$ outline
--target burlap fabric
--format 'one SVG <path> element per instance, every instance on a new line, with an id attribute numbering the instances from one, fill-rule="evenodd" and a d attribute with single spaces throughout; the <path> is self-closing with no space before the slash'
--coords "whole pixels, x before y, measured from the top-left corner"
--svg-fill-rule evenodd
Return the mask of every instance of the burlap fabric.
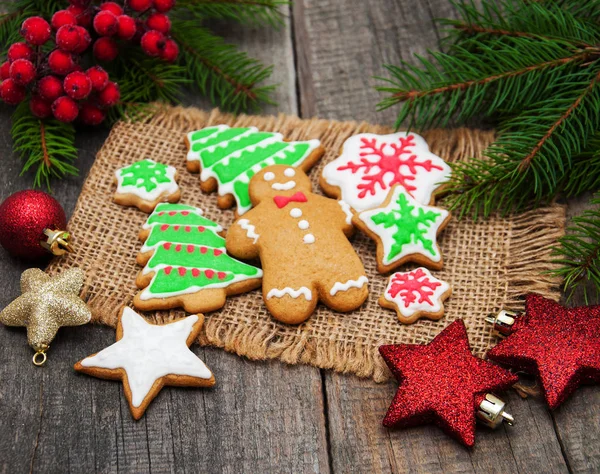
<path id="1" fill-rule="evenodd" d="M 483 318 L 501 308 L 522 308 L 522 294 L 533 291 L 558 299 L 557 280 L 544 273 L 552 267 L 550 260 L 551 247 L 564 232 L 565 210 L 561 205 L 553 206 L 506 218 L 495 217 L 486 221 L 452 220 L 440 238 L 445 264 L 435 275 L 453 284 L 453 294 L 446 304 L 446 316 L 437 322 L 422 320 L 408 326 L 398 323 L 395 312 L 381 308 L 376 302 L 388 280 L 376 272 L 374 243 L 362 235 L 354 235 L 353 243 L 367 270 L 370 290 L 369 299 L 360 310 L 345 314 L 338 314 L 321 305 L 307 322 L 299 326 L 289 326 L 277 322 L 267 313 L 259 290 L 229 298 L 224 308 L 207 316 L 200 343 L 213 345 L 252 359 L 279 359 L 290 364 L 303 363 L 382 381 L 390 376 L 376 349 L 379 345 L 389 343 L 427 343 L 449 323 L 459 317 L 465 321 L 474 352 L 482 356 L 496 341 Z M 319 190 L 318 177 L 324 164 L 336 157 L 344 141 L 353 134 L 364 132 L 388 133 L 389 129 L 374 125 L 322 120 L 303 120 L 290 116 L 266 117 L 225 115 L 215 110 L 209 113 L 194 109 L 173 108 L 164 110 L 143 122 L 117 124 L 99 153 L 86 181 L 69 224 L 74 237 L 75 254 L 52 261 L 48 271 L 57 272 L 76 265 L 84 269 L 87 275 L 84 296 L 92 308 L 94 321 L 115 327 L 119 306 L 130 304 L 137 290 L 134 281 L 139 268 L 134 259 L 141 245 L 136 236 L 148 216 L 135 208 L 124 208 L 112 202 L 114 170 L 145 157 L 175 166 L 179 172 L 183 203 L 203 208 L 206 216 L 227 227 L 233 222 L 233 212 L 216 208 L 216 196 L 203 193 L 199 187 L 199 175 L 186 172 L 184 134 L 191 130 L 222 123 L 234 126 L 254 126 L 267 131 L 278 131 L 291 140 L 319 138 L 328 152 L 311 173 L 315 191 Z M 425 135 L 433 151 L 450 162 L 479 155 L 493 138 L 493 133 L 461 129 L 452 131 L 432 131 Z M 185 316 L 181 310 L 145 313 L 151 319 L 161 322 Z"/>

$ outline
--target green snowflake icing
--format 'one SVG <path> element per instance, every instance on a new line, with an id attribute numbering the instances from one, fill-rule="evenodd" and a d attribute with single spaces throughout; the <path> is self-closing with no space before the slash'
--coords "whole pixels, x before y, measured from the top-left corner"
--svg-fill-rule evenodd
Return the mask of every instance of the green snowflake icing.
<path id="1" fill-rule="evenodd" d="M 389 212 L 381 212 L 372 216 L 371 219 L 376 225 L 382 225 L 385 229 L 395 227 L 396 229 L 392 237 L 394 241 L 387 259 L 391 260 L 401 253 L 404 246 L 411 243 L 419 244 L 433 256 L 437 255 L 435 247 L 435 241 L 426 237 L 427 232 L 441 214 L 431 211 L 426 211 L 419 206 L 416 216 L 413 212 L 416 206 L 410 204 L 409 200 L 404 193 L 400 193 L 396 201 L 398 208 L 394 209 Z"/>
<path id="2" fill-rule="evenodd" d="M 151 191 L 157 187 L 159 183 L 167 183 L 172 181 L 167 175 L 168 166 L 164 164 L 155 162 L 149 159 L 145 159 L 132 164 L 132 165 L 122 168 L 120 172 L 123 186 L 134 186 L 137 188 L 144 188 L 147 192 Z"/>

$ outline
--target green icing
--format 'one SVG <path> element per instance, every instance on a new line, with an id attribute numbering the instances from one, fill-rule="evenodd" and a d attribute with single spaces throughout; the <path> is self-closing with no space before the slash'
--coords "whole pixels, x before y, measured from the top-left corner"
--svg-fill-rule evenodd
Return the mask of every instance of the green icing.
<path id="1" fill-rule="evenodd" d="M 215 148 L 212 151 L 207 149 L 202 150 L 200 158 L 202 162 L 203 167 L 207 168 L 212 166 L 231 154 L 248 147 L 254 146 L 261 147 L 261 142 L 273 137 L 274 133 L 257 132 L 226 143 L 224 146 L 219 146 Z M 244 150 L 242 153 L 242 157 L 236 158 L 231 157 L 230 161 L 236 161 L 239 159 L 245 159 L 252 158 L 253 153 Z M 256 151 L 261 150 L 258 147 Z M 260 153 L 255 154 L 260 155 Z"/>
<path id="2" fill-rule="evenodd" d="M 188 269 L 171 268 L 160 269 L 152 280 L 148 288 L 148 292 L 159 295 L 165 295 L 167 298 L 169 294 L 188 293 L 190 289 L 198 288 L 198 290 L 215 285 L 230 282 L 236 278 L 234 274 L 227 272 L 219 278 L 217 273 L 211 274 L 211 279 L 206 275 L 205 271 L 193 271 Z"/>
<path id="3" fill-rule="evenodd" d="M 222 147 L 227 142 L 245 133 L 250 128 L 228 128 L 220 131 L 215 135 L 210 137 L 206 141 L 202 142 L 192 142 L 191 150 L 195 152 L 199 152 L 207 148 L 214 146 L 218 148 Z"/>
<path id="4" fill-rule="evenodd" d="M 185 225 L 211 227 L 218 227 L 218 224 L 200 215 L 198 209 L 190 206 L 185 206 L 173 204 L 166 204 L 162 206 L 159 205 L 145 223 L 149 225 L 154 224 Z M 184 209 L 178 209 L 182 207 Z"/>
<path id="5" fill-rule="evenodd" d="M 196 131 L 191 134 L 190 139 L 192 141 L 197 141 L 207 137 L 213 134 L 217 131 L 218 131 L 218 127 L 208 127 L 203 129 Z"/>
<path id="6" fill-rule="evenodd" d="M 146 248 L 154 246 L 160 242 L 174 242 L 186 244 L 192 244 L 205 245 L 210 247 L 225 248 L 225 239 L 217 234 L 211 229 L 202 226 L 170 225 L 165 224 L 153 226 L 145 243 Z"/>
<path id="7" fill-rule="evenodd" d="M 161 163 L 156 163 L 149 160 L 142 160 L 120 169 L 120 174 L 123 186 L 133 186 L 137 188 L 144 188 L 147 192 L 151 191 L 157 187 L 158 183 L 168 183 L 172 181 L 167 175 L 167 170 L 168 166 Z"/>
<path id="8" fill-rule="evenodd" d="M 201 210 L 193 206 L 175 203 L 159 203 L 156 207 L 154 212 L 169 211 L 184 211 L 186 210 L 196 212 L 201 214 Z"/>
<path id="9" fill-rule="evenodd" d="M 416 206 L 410 204 L 409 200 L 404 193 L 400 193 L 396 201 L 398 207 L 388 212 L 381 212 L 372 216 L 371 219 L 375 224 L 383 226 L 385 228 L 396 228 L 392 237 L 394 242 L 391 247 L 390 252 L 385 258 L 389 261 L 393 259 L 402 252 L 403 247 L 408 244 L 419 244 L 435 258 L 437 255 L 435 244 L 435 240 L 431 240 L 425 237 L 428 230 L 442 214 L 431 211 L 426 211 L 420 206 L 415 215 L 414 211 Z"/>

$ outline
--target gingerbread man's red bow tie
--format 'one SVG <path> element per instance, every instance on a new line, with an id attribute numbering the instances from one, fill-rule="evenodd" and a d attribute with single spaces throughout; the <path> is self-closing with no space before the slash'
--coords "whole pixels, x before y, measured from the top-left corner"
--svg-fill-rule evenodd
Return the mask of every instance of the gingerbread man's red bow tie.
<path id="1" fill-rule="evenodd" d="M 293 195 L 289 197 L 285 196 L 281 196 L 279 195 L 274 197 L 274 201 L 278 208 L 282 208 L 286 206 L 289 202 L 307 202 L 307 199 L 304 193 L 298 192 Z"/>

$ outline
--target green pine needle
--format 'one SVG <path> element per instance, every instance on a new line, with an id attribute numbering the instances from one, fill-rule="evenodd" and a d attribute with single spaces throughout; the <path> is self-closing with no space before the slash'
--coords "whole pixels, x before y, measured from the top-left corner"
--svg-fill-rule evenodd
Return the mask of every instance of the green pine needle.
<path id="1" fill-rule="evenodd" d="M 276 27 L 282 26 L 284 18 L 280 7 L 283 5 L 289 5 L 289 2 L 277 0 L 179 0 L 177 4 L 180 7 L 185 7 L 191 14 L 200 18 L 206 18 L 222 20 L 229 20 L 241 23 L 267 24 Z"/>
<path id="2" fill-rule="evenodd" d="M 73 126 L 53 119 L 41 120 L 32 115 L 27 102 L 22 102 L 13 113 L 11 132 L 14 144 L 14 149 L 25 162 L 21 175 L 31 170 L 35 172 L 33 186 L 40 187 L 44 185 L 49 188 L 51 177 L 62 178 L 68 175 L 78 175 L 78 170 L 72 163 L 77 159 L 77 150 L 75 146 L 75 131 Z"/>

